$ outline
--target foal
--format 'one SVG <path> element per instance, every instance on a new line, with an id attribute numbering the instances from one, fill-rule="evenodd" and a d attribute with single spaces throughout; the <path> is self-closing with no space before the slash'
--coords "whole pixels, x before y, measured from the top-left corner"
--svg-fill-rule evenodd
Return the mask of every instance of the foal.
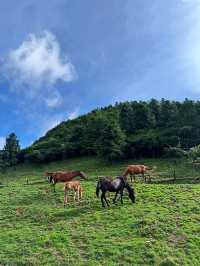
<path id="1" fill-rule="evenodd" d="M 72 190 L 74 191 L 74 202 L 76 199 L 76 195 L 77 197 L 78 202 L 80 198 L 81 200 L 82 196 L 83 188 L 81 186 L 79 181 L 75 180 L 67 182 L 64 185 L 64 189 L 65 193 L 64 198 L 64 208 L 67 202 L 68 202 L 67 199 L 67 191 Z"/>
<path id="2" fill-rule="evenodd" d="M 109 177 L 110 178 L 104 177 L 106 178 L 102 178 L 98 181 L 96 189 L 96 194 L 98 198 L 100 189 L 102 193 L 101 195 L 101 199 L 102 207 L 105 207 L 104 200 L 106 203 L 108 207 L 109 205 L 109 204 L 106 198 L 106 192 L 116 192 L 115 196 L 113 200 L 113 203 L 115 203 L 118 195 L 120 192 L 121 204 L 123 204 L 123 192 L 125 188 L 127 189 L 129 197 L 133 204 L 134 202 L 135 204 L 135 194 L 133 189 L 124 178 L 125 177 L 117 177 L 114 179 L 113 180 Z"/>

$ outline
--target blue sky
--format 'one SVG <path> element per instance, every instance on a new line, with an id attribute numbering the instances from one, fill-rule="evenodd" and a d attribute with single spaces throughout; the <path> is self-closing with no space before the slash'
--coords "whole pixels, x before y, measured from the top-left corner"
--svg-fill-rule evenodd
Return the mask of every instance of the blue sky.
<path id="1" fill-rule="evenodd" d="M 24 148 L 61 121 L 73 118 L 89 111 L 96 107 L 113 104 L 117 101 L 158 99 L 164 98 L 182 100 L 186 97 L 199 100 L 200 87 L 200 0 L 108 0 L 55 0 L 47 1 L 21 0 L 17 1 L 8 0 L 0 2 L 0 31 L 1 35 L 0 54 L 0 147 L 4 144 L 5 137 L 11 132 L 15 132 Z"/>

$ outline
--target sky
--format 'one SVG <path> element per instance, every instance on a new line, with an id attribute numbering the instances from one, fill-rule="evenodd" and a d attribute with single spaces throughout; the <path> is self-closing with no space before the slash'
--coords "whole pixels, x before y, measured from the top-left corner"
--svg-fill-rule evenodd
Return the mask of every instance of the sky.
<path id="1" fill-rule="evenodd" d="M 183 100 L 187 98 L 198 100 L 200 95 L 200 0 L 108 0 L 44 0 L 40 1 L 28 0 L 8 0 L 0 2 L 0 32 L 1 36 L 0 51 L 0 149 L 4 145 L 6 136 L 13 132 L 17 134 L 22 147 L 26 147 L 42 136 L 50 129 L 64 120 L 72 119 L 95 108 L 123 101 L 158 99 L 164 98 L 174 100 Z"/>

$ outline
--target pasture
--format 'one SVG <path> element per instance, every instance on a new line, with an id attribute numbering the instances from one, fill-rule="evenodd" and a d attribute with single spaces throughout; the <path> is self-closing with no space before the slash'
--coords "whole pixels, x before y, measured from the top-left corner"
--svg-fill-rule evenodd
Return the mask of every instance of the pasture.
<path id="1" fill-rule="evenodd" d="M 200 169 L 192 167 L 182 160 L 176 164 L 176 181 L 171 179 L 173 175 L 172 162 L 168 160 L 144 160 L 136 161 L 157 166 L 151 184 L 144 184 L 140 178 L 134 185 L 136 196 L 136 203 L 134 204 L 125 196 L 123 206 L 119 203 L 108 208 L 102 208 L 100 201 L 95 194 L 96 179 L 97 175 L 110 175 L 115 176 L 121 174 L 128 162 L 110 165 L 94 158 L 79 158 L 70 160 L 37 166 L 19 166 L 16 170 L 12 169 L 0 175 L 0 182 L 5 185 L 0 186 L 0 265 L 110 265 L 158 265 L 162 266 L 179 265 L 200 265 L 199 251 L 200 239 Z M 63 199 L 64 195 L 63 184 L 57 184 L 55 194 L 43 174 L 45 170 L 73 170 L 79 169 L 87 173 L 88 181 L 80 181 L 84 189 L 83 200 L 79 203 L 71 201 L 67 207 L 63 209 Z"/>

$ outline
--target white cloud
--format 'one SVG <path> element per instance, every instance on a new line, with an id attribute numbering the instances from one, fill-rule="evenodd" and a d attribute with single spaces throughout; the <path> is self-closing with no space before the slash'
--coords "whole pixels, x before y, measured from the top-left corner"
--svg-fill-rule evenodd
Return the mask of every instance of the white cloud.
<path id="1" fill-rule="evenodd" d="M 4 137 L 0 137 L 0 149 L 1 151 L 4 147 L 6 140 L 6 138 Z"/>
<path id="2" fill-rule="evenodd" d="M 79 114 L 79 108 L 76 109 L 72 112 L 68 114 L 68 119 L 71 120 L 76 118 Z"/>
<path id="3" fill-rule="evenodd" d="M 22 43 L 16 50 L 12 50 L 8 55 L 5 61 L 5 69 L 9 77 L 17 84 L 23 85 L 21 84 L 27 85 L 31 87 L 38 88 L 44 86 L 53 86 L 59 79 L 65 82 L 69 82 L 76 78 L 76 73 L 74 67 L 67 56 L 61 54 L 60 46 L 56 38 L 53 34 L 48 31 L 44 31 L 41 35 L 29 34 L 28 38 L 24 41 Z"/>
<path id="4" fill-rule="evenodd" d="M 57 107 L 60 105 L 61 105 L 62 102 L 62 98 L 58 92 L 55 92 L 55 93 L 50 96 L 51 97 L 46 98 L 46 104 L 47 106 L 52 108 Z"/>

